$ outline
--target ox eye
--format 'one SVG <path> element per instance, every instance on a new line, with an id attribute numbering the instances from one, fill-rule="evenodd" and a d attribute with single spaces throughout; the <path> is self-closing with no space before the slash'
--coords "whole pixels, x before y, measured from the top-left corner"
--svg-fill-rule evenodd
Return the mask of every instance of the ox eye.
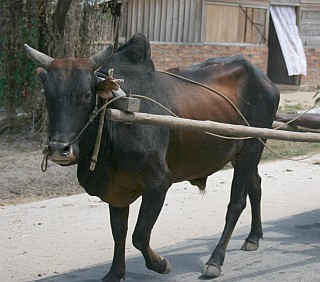
<path id="1" fill-rule="evenodd" d="M 87 94 L 86 92 L 84 96 L 85 100 L 89 100 L 91 97 L 91 92 L 87 92 Z"/>

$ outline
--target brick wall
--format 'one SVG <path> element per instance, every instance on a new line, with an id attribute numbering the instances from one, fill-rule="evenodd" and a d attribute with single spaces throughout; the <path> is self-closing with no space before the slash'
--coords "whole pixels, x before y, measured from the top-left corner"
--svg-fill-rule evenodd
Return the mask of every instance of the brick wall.
<path id="1" fill-rule="evenodd" d="M 315 91 L 320 85 L 320 48 L 304 48 L 307 60 L 307 76 L 301 76 L 301 88 L 302 90 L 311 91 Z"/>
<path id="2" fill-rule="evenodd" d="M 194 44 L 160 43 L 151 43 L 152 55 L 156 69 L 161 70 L 166 70 L 170 68 L 187 66 L 190 65 L 200 63 L 209 58 L 242 54 L 247 59 L 257 66 L 265 73 L 267 73 L 268 51 L 268 47 L 250 46 L 235 46 Z M 305 51 L 307 59 L 307 76 L 301 76 L 300 90 L 313 91 L 320 85 L 320 48 L 305 48 Z"/>
<path id="3" fill-rule="evenodd" d="M 268 47 L 248 46 L 235 46 L 213 45 L 194 44 L 160 43 L 151 43 L 152 54 L 152 58 L 155 64 L 156 69 L 161 70 L 166 70 L 170 68 L 186 66 L 203 62 L 204 60 L 215 57 L 229 56 L 242 54 L 247 59 L 259 67 L 263 71 L 266 73 L 267 69 L 268 51 Z"/>

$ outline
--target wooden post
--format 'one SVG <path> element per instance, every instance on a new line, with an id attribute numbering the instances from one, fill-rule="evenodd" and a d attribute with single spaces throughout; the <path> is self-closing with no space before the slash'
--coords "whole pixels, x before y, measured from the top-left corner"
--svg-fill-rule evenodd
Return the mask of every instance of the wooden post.
<path id="1" fill-rule="evenodd" d="M 272 125 L 272 129 L 278 129 L 283 131 L 287 131 L 302 132 L 320 133 L 320 129 L 315 129 L 302 126 L 298 126 L 284 123 L 279 121 L 274 121 Z"/>
<path id="2" fill-rule="evenodd" d="M 184 42 L 183 33 L 184 35 L 185 23 L 184 19 L 185 17 L 185 1 L 187 0 L 180 0 L 179 10 L 179 14 L 178 31 L 178 37 L 177 41 L 180 42 Z"/>
<path id="3" fill-rule="evenodd" d="M 171 42 L 174 40 L 172 40 L 173 22 L 173 9 L 174 5 L 173 0 L 168 0 L 167 4 L 166 21 L 165 39 L 166 42 Z"/>
<path id="4" fill-rule="evenodd" d="M 173 13 L 172 30 L 172 42 L 178 42 L 178 31 L 179 13 L 179 1 L 175 0 L 173 4 L 174 5 L 173 9 Z"/>
<path id="5" fill-rule="evenodd" d="M 192 0 L 186 0 L 185 6 L 184 17 L 184 25 L 183 38 L 183 42 L 188 42 L 189 35 L 190 29 L 190 1 Z"/>
<path id="6" fill-rule="evenodd" d="M 167 0 L 162 0 L 162 8 L 160 20 L 160 41 L 163 42 L 165 41 L 165 36 L 167 20 Z"/>
<path id="7" fill-rule="evenodd" d="M 273 139 L 297 142 L 311 142 L 316 143 L 320 142 L 320 134 L 316 133 L 308 133 L 292 132 L 262 128 L 251 127 L 239 125 L 228 124 L 211 121 L 200 121 L 174 117 L 170 116 L 133 112 L 125 112 L 114 109 L 107 109 L 107 119 L 118 122 L 127 122 L 158 126 L 163 126 L 175 129 L 199 131 L 203 131 L 226 136 L 239 137 L 249 137 L 265 139 Z"/>
<path id="8" fill-rule="evenodd" d="M 149 40 L 152 40 L 150 36 L 149 30 L 149 26 L 150 26 L 152 21 L 150 15 L 150 0 L 146 0 L 145 2 L 144 0 L 144 10 L 143 14 L 144 20 L 143 28 L 143 32 Z"/>
<path id="9" fill-rule="evenodd" d="M 146 21 L 146 19 L 144 19 L 144 1 L 140 0 L 139 0 L 137 4 L 138 4 L 137 11 L 137 21 L 136 32 L 143 32 L 147 37 L 147 31 L 144 30 L 144 21 Z"/>
<path id="10" fill-rule="evenodd" d="M 149 25 L 149 40 L 151 41 L 155 41 L 154 37 L 155 31 L 154 32 L 155 20 L 155 8 L 156 4 L 155 1 L 149 1 L 150 9 L 150 14 L 149 12 L 150 18 L 149 22 L 148 20 L 144 21 Z"/>
<path id="11" fill-rule="evenodd" d="M 154 35 L 154 41 L 160 41 L 160 37 L 161 19 L 161 2 L 158 0 L 156 2 L 155 12 L 155 16 Z"/>

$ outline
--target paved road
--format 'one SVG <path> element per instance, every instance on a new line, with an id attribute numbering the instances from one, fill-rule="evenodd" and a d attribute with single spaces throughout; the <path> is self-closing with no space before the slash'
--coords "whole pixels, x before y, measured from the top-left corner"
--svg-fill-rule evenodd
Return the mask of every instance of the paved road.
<path id="1" fill-rule="evenodd" d="M 109 269 L 113 250 L 113 245 L 109 223 L 107 206 L 94 197 L 83 194 L 79 195 L 14 206 L 0 207 L 0 281 L 99 281 Z M 250 219 L 250 208 L 246 209 L 240 219 L 228 248 L 222 276 L 215 281 L 320 281 L 320 154 L 310 159 L 300 162 L 284 161 L 274 162 L 260 165 L 260 173 L 263 179 L 263 202 L 262 206 L 264 233 L 264 238 L 261 242 L 259 251 L 254 252 L 242 252 L 240 248 L 249 231 Z M 169 192 L 162 212 L 153 232 L 152 245 L 162 255 L 169 259 L 172 265 L 172 272 L 167 275 L 160 275 L 147 270 L 141 256 L 132 246 L 130 239 L 138 211 L 139 203 L 132 204 L 127 247 L 127 281 L 198 281 L 199 273 L 218 240 L 223 227 L 232 174 L 232 170 L 223 170 L 210 177 L 206 194 L 202 196 L 197 189 L 184 182 L 173 186 Z"/>

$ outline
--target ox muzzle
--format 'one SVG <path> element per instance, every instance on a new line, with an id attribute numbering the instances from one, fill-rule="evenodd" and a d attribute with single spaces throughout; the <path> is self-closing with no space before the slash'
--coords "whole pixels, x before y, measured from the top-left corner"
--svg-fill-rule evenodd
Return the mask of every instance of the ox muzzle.
<path id="1" fill-rule="evenodd" d="M 60 165 L 65 166 L 72 165 L 76 163 L 77 159 L 75 155 L 74 145 L 71 145 L 67 143 L 53 142 L 49 142 L 47 150 L 48 150 L 48 160 L 50 160 Z"/>

